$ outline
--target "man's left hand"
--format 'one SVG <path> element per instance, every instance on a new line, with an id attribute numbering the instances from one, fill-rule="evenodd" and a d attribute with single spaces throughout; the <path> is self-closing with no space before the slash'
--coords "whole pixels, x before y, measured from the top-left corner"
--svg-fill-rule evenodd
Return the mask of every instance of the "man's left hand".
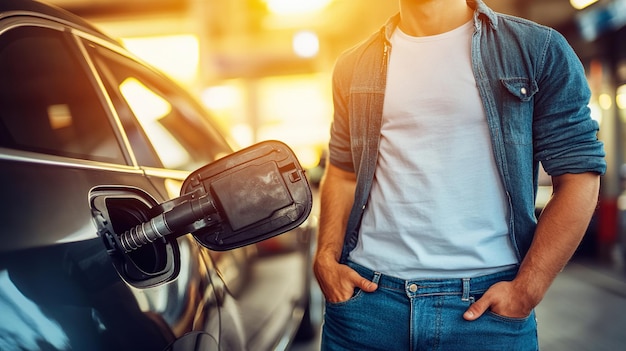
<path id="1" fill-rule="evenodd" d="M 464 319 L 471 321 L 478 319 L 485 311 L 489 310 L 496 314 L 506 317 L 515 318 L 524 318 L 529 316 L 536 304 L 530 296 L 521 289 L 517 287 L 514 281 L 503 281 L 495 284 L 489 288 L 481 298 L 471 305 L 463 315 Z"/>

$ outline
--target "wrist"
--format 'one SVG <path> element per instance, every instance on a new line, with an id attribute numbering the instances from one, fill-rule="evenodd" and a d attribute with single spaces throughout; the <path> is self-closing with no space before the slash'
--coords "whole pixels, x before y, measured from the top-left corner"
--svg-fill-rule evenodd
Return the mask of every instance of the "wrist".
<path id="1" fill-rule="evenodd" d="M 339 262 L 340 254 L 330 251 L 318 251 L 315 256 L 314 259 L 314 263 L 318 265 L 326 266 L 336 264 L 340 263 Z"/>
<path id="2" fill-rule="evenodd" d="M 518 292 L 518 296 L 522 304 L 529 310 L 531 310 L 537 306 L 543 298 L 547 289 L 547 287 L 542 280 L 537 278 L 533 279 L 531 277 L 527 279 L 522 276 L 518 276 L 511 282 L 513 285 L 514 291 Z"/>

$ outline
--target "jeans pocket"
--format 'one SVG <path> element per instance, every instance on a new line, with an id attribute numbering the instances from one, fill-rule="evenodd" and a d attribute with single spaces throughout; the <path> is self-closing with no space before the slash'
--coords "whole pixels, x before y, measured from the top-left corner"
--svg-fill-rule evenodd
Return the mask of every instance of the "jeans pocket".
<path id="1" fill-rule="evenodd" d="M 363 291 L 359 288 L 355 288 L 353 293 L 351 297 L 347 300 L 343 301 L 333 302 L 326 301 L 326 306 L 329 307 L 338 307 L 349 304 L 349 303 L 354 301 L 358 299 L 361 295 Z"/>
<path id="2" fill-rule="evenodd" d="M 518 318 L 503 316 L 487 310 L 478 320 L 464 324 L 468 327 L 467 334 L 480 335 L 480 339 L 472 339 L 471 342 L 466 340 L 472 347 L 467 347 L 464 349 L 481 350 L 496 350 L 519 351 L 534 351 L 538 350 L 538 342 L 536 321 L 533 312 L 528 317 Z"/>
<path id="3" fill-rule="evenodd" d="M 523 323 L 527 321 L 530 317 L 530 315 L 525 317 L 510 317 L 501 315 L 496 313 L 492 311 L 487 311 L 486 310 L 485 315 L 497 320 L 504 322 L 521 323 Z"/>

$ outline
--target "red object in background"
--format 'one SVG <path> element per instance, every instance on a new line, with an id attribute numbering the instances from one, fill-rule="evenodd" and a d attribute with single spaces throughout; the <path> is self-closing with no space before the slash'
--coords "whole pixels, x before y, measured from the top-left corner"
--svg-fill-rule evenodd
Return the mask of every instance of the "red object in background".
<path id="1" fill-rule="evenodd" d="M 597 240 L 599 245 L 611 245 L 615 243 L 617 239 L 617 231 L 618 217 L 617 202 L 617 198 L 603 198 L 599 201 L 598 216 L 598 233 Z"/>

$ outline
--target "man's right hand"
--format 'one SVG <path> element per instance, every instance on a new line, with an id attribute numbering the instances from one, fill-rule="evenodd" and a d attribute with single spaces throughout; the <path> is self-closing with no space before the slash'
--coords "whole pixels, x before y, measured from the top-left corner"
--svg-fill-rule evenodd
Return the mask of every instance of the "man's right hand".
<path id="1" fill-rule="evenodd" d="M 379 288 L 377 284 L 361 276 L 354 270 L 348 266 L 337 262 L 334 258 L 328 258 L 316 257 L 313 268 L 319 285 L 327 302 L 334 303 L 342 302 L 348 300 L 353 296 L 355 288 L 360 289 L 365 292 L 372 292 Z"/>
<path id="2" fill-rule="evenodd" d="M 377 290 L 377 285 L 367 279 L 362 277 L 355 271 L 348 266 L 338 263 L 342 248 L 348 219 L 354 199 L 357 179 L 354 172 L 346 171 L 327 162 L 325 173 L 321 183 L 320 192 L 320 223 L 317 241 L 317 249 L 313 269 L 323 294 L 328 302 L 335 303 L 349 300 L 353 295 L 356 287 L 366 292 L 371 292 Z"/>

